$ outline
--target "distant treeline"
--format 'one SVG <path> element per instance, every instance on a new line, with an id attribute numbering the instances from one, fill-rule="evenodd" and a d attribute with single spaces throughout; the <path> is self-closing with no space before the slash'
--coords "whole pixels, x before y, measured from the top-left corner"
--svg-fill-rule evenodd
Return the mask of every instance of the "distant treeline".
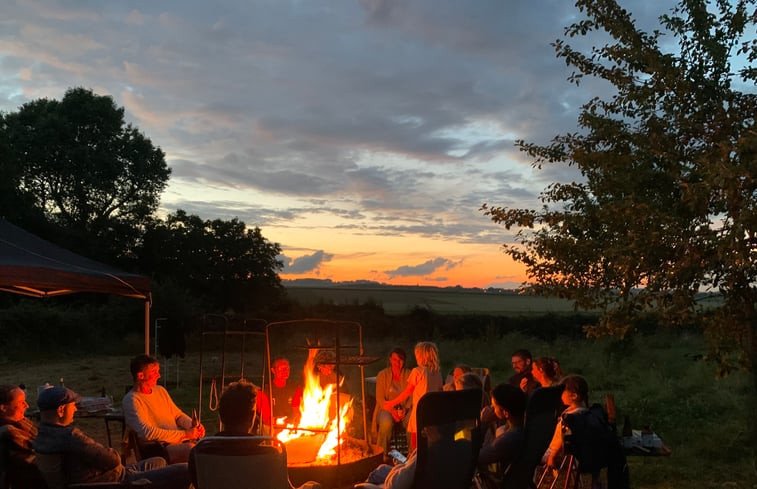
<path id="1" fill-rule="evenodd" d="M 366 340 L 381 338 L 401 338 L 407 342 L 432 339 L 496 338 L 509 333 L 517 332 L 550 342 L 560 337 L 577 338 L 584 336 L 583 326 L 594 322 L 598 317 L 590 314 L 547 313 L 540 315 L 439 314 L 422 307 L 416 307 L 403 314 L 387 315 L 382 306 L 374 303 L 345 305 L 322 304 L 305 306 L 289 302 L 273 306 L 256 317 L 230 314 L 198 314 L 182 318 L 160 318 L 159 351 L 164 356 L 183 355 L 186 349 L 199 349 L 200 332 L 210 324 L 215 328 L 258 330 L 263 331 L 265 322 L 310 318 L 360 322 Z M 93 351 L 126 354 L 141 350 L 143 342 L 142 302 L 116 297 L 83 295 L 44 300 L 4 297 L 0 309 L 0 334 L 3 344 L 0 360 L 24 357 L 50 356 L 88 353 Z M 639 322 L 637 332 L 653 332 L 659 326 L 651 320 Z M 159 317 L 154 312 L 151 328 Z"/>

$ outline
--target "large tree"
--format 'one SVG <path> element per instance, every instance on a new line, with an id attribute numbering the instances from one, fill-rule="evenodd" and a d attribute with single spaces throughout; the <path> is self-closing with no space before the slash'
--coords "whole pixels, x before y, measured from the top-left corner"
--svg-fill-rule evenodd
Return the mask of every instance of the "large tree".
<path id="1" fill-rule="evenodd" d="M 516 242 L 505 246 L 507 253 L 527 266 L 532 291 L 573 299 L 579 307 L 601 309 L 603 317 L 589 332 L 627 334 L 640 314 L 653 313 L 674 324 L 701 324 L 709 335 L 722 372 L 737 366 L 757 371 L 757 212 L 757 143 L 755 82 L 757 78 L 754 0 L 683 0 L 668 14 L 660 16 L 661 29 L 647 34 L 637 28 L 631 15 L 613 0 L 580 0 L 575 4 L 585 17 L 566 28 L 566 38 L 554 43 L 557 55 L 575 70 L 569 79 L 577 84 L 585 77 L 597 77 L 613 86 L 612 96 L 592 99 L 582 106 L 578 120 L 579 131 L 557 136 L 547 146 L 518 141 L 520 148 L 533 158 L 536 166 L 567 163 L 576 167 L 583 177 L 576 182 L 552 184 L 541 193 L 541 209 L 518 209 L 484 205 L 484 211 L 496 222 L 518 230 Z M 609 42 L 584 53 L 570 45 L 567 39 L 591 34 L 605 35 Z M 716 293 L 717 299 L 702 303 L 702 290 Z"/>
<path id="2" fill-rule="evenodd" d="M 163 221 L 156 221 L 148 227 L 140 253 L 142 269 L 153 273 L 156 278 L 163 281 L 170 280 L 181 284 L 197 296 L 205 298 L 213 305 L 222 309 L 231 308 L 237 311 L 252 310 L 262 305 L 269 304 L 282 293 L 282 289 L 278 272 L 284 264 L 277 258 L 281 251 L 280 245 L 268 241 L 257 227 L 250 229 L 240 220 L 204 220 L 195 215 L 188 215 L 184 210 L 178 210 Z"/>
<path id="3" fill-rule="evenodd" d="M 22 225 L 27 224 L 21 210 L 29 206 L 46 217 L 62 234 L 47 237 L 96 258 L 111 260 L 130 253 L 157 206 L 170 174 L 162 151 L 124 119 L 124 109 L 116 106 L 111 96 L 101 96 L 83 88 L 68 89 L 61 101 L 41 99 L 24 104 L 17 112 L 5 115 L 0 126 L 5 147 L 1 166 L 10 170 L 17 195 L 14 207 L 2 200 L 4 208 L 0 212 Z"/>

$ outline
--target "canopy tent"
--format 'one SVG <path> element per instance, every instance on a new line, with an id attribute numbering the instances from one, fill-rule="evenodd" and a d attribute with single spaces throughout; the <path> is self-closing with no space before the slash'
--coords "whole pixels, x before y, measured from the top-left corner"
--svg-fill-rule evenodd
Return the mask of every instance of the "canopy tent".
<path id="1" fill-rule="evenodd" d="M 145 353 L 149 353 L 149 316 L 151 283 L 150 278 L 125 272 L 76 254 L 42 239 L 0 218 L 0 290 L 35 297 L 47 297 L 82 292 L 91 292 L 112 294 L 136 298 L 144 300 Z"/>

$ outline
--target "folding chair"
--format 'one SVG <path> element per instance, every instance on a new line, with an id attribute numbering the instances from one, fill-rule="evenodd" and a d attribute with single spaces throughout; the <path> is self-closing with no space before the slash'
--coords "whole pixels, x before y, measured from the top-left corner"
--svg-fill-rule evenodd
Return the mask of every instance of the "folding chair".
<path id="1" fill-rule="evenodd" d="M 201 439 L 190 454 L 189 463 L 190 476 L 196 489 L 289 489 L 286 450 L 284 444 L 272 437 L 262 436 L 214 436 Z"/>
<path id="2" fill-rule="evenodd" d="M 601 486 L 601 473 L 605 473 L 607 489 L 628 489 L 630 485 L 628 466 L 624 452 L 617 437 L 614 426 L 609 421 L 606 413 L 599 404 L 593 404 L 587 412 L 573 414 L 563 419 L 563 423 L 567 426 L 567 432 L 563 436 L 566 456 L 551 487 L 555 487 L 555 482 L 560 478 L 564 479 L 564 488 L 585 486 L 582 476 L 591 480 L 591 487 Z"/>
<path id="3" fill-rule="evenodd" d="M 418 431 L 417 464 L 413 487 L 417 489 L 469 489 L 472 483 L 482 441 L 480 426 L 480 414 L 482 391 L 477 388 L 457 391 L 431 392 L 424 395 L 419 401 L 416 412 L 416 418 Z"/>
<path id="4" fill-rule="evenodd" d="M 491 381 L 490 372 L 489 368 L 483 367 L 473 367 L 472 371 L 481 377 L 483 388 L 485 394 L 490 397 L 492 388 Z"/>
<path id="5" fill-rule="evenodd" d="M 534 477 L 536 468 L 539 464 L 553 436 L 559 415 L 563 408 L 561 397 L 564 385 L 543 388 L 537 389 L 528 400 L 524 418 L 524 450 L 520 457 L 504 473 L 501 484 L 501 488 L 514 489 L 535 488 Z"/>
<path id="6" fill-rule="evenodd" d="M 139 438 L 135 431 L 127 427 L 125 431 L 125 436 L 123 441 L 122 458 L 122 462 L 126 462 L 130 453 L 133 453 L 136 462 L 153 457 L 161 457 L 168 461 L 170 460 L 164 443 L 159 441 L 150 441 Z"/>

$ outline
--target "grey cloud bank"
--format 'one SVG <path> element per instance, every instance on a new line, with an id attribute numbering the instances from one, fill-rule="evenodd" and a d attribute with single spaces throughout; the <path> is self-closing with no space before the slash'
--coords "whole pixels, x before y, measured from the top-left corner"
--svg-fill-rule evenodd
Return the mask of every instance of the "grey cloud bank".
<path id="1" fill-rule="evenodd" d="M 435 0 L 412 1 L 370 0 L 347 2 L 253 0 L 129 2 L 93 2 L 82 0 L 5 0 L 0 29 L 0 110 L 12 111 L 25 102 L 39 97 L 60 98 L 68 87 L 83 86 L 114 97 L 140 129 L 166 152 L 173 174 L 163 205 L 165 212 L 181 208 L 207 219 L 237 217 L 260 227 L 282 225 L 297 215 L 333 216 L 333 228 L 353 228 L 363 233 L 404 233 L 462 241 L 500 243 L 510 236 L 481 215 L 479 205 L 533 206 L 546 183 L 578 179 L 574 170 L 557 164 L 535 173 L 528 159 L 514 148 L 514 139 L 546 143 L 556 134 L 575 130 L 577 108 L 607 88 L 589 83 L 576 88 L 565 81 L 570 72 L 549 46 L 578 15 L 571 1 L 541 0 L 531 2 Z M 671 1 L 640 0 L 625 2 L 643 26 L 654 26 L 656 16 L 669 10 Z M 325 250 L 291 261 L 287 270 L 313 270 L 332 255 Z M 396 276 L 411 275 L 448 265 L 440 257 L 420 265 L 407 265 L 385 273 Z"/>

